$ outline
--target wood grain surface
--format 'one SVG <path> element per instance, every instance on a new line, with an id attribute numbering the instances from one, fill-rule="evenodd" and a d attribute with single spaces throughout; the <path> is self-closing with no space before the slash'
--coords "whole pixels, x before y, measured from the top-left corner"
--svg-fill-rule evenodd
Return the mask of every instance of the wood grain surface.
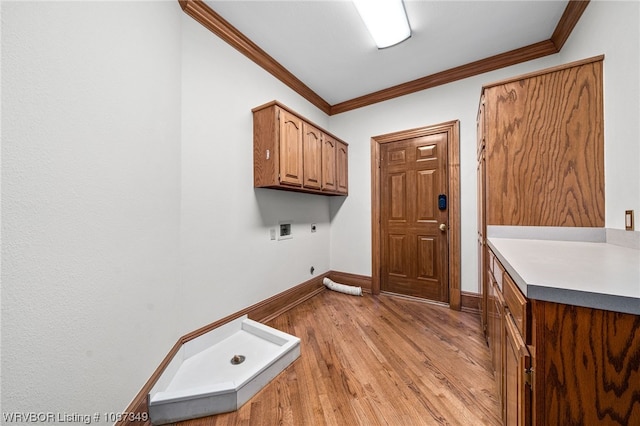
<path id="1" fill-rule="evenodd" d="M 487 225 L 604 227 L 604 154 L 602 64 L 600 60 L 497 85 L 485 89 L 485 113 L 488 172 L 487 179 Z"/>
<path id="2" fill-rule="evenodd" d="M 301 357 L 237 411 L 179 423 L 184 426 L 258 425 L 501 425 L 500 413 L 489 353 L 480 329 L 477 315 L 454 311 L 447 308 L 385 295 L 356 297 L 330 291 L 326 291 L 270 321 L 268 325 L 301 337 Z"/>
<path id="3" fill-rule="evenodd" d="M 536 345 L 538 350 L 536 372 L 536 398 L 540 398 L 540 392 L 544 393 L 544 404 L 537 403 L 536 425 L 640 425 L 640 316 L 546 302 L 535 301 L 534 306 L 536 314 Z"/>

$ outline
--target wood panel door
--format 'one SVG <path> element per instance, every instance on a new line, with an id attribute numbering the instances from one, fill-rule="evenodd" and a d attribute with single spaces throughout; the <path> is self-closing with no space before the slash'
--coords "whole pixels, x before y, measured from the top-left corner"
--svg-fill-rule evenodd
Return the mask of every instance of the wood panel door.
<path id="1" fill-rule="evenodd" d="M 304 177 L 303 184 L 305 188 L 321 189 L 322 171 L 322 165 L 321 161 L 322 151 L 322 133 L 315 127 L 307 123 L 303 123 L 303 160 L 304 164 L 303 169 L 303 175 Z"/>
<path id="2" fill-rule="evenodd" d="M 447 133 L 439 133 L 386 144 L 381 147 L 381 263 L 381 290 L 444 302 L 449 302 L 448 269 L 448 239 L 447 235 L 448 221 L 447 209 L 438 209 L 438 196 L 447 192 Z"/>
<path id="3" fill-rule="evenodd" d="M 279 109 L 280 155 L 280 182 L 283 184 L 302 186 L 303 178 L 303 121 L 299 118 L 283 109 Z"/>

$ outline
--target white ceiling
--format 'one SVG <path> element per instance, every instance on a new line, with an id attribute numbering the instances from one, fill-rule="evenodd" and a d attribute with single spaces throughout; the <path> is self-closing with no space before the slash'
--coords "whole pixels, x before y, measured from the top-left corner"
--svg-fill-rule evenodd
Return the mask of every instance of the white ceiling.
<path id="1" fill-rule="evenodd" d="M 351 1 L 345 0 L 205 0 L 205 3 L 275 59 L 330 104 L 335 104 L 399 84 L 545 40 L 550 38 L 567 5 L 568 0 L 464 1 L 405 0 L 405 6 L 412 29 L 412 38 L 389 49 L 377 50 Z"/>

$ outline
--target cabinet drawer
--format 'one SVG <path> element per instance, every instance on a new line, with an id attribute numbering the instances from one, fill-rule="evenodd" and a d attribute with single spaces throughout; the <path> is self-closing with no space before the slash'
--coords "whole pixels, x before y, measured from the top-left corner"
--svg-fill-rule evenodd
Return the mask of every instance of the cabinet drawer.
<path id="1" fill-rule="evenodd" d="M 527 319 L 529 313 L 527 300 L 507 273 L 503 273 L 503 287 L 502 287 L 505 303 L 512 315 L 519 331 L 528 343 L 528 323 Z"/>

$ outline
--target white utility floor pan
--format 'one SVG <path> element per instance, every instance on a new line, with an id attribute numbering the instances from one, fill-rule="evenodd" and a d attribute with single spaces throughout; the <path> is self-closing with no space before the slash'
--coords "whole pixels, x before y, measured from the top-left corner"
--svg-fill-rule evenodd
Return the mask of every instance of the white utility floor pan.
<path id="1" fill-rule="evenodd" d="M 215 329 L 183 344 L 179 351 L 172 359 L 148 395 L 148 404 L 150 420 L 155 425 L 170 423 L 237 410 L 276 376 L 300 356 L 300 339 L 296 337 L 251 320 L 244 316 Z"/>

